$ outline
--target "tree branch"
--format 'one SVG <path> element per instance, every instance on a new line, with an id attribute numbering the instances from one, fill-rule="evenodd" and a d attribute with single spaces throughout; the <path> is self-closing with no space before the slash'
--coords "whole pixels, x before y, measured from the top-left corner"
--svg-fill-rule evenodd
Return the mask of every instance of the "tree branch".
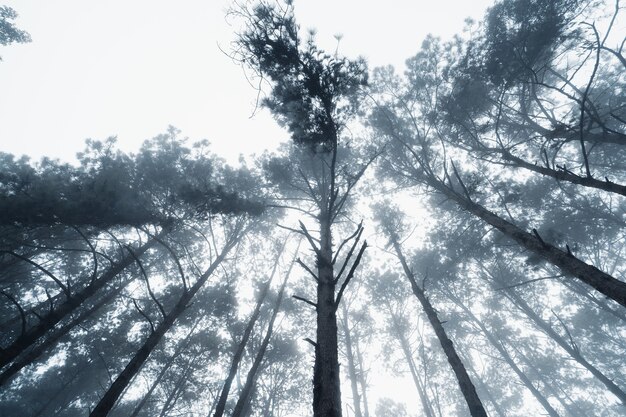
<path id="1" fill-rule="evenodd" d="M 296 296 L 297 295 L 292 295 L 292 299 L 293 298 L 300 301 L 304 302 L 312 306 L 316 309 L 317 309 L 317 304 L 309 300 L 302 297 Z"/>
<path id="2" fill-rule="evenodd" d="M 344 292 L 347 286 L 353 277 L 356 269 L 360 262 L 363 254 L 367 246 L 367 241 L 364 242 L 353 264 L 349 273 L 343 283 L 339 291 L 336 299 L 334 308 L 337 309 L 338 307 Z"/>

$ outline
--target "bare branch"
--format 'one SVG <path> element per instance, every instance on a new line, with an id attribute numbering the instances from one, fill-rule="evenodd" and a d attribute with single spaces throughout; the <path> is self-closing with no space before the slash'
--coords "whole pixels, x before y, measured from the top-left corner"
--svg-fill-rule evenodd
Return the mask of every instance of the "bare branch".
<path id="1" fill-rule="evenodd" d="M 344 271 L 347 266 L 348 263 L 351 258 L 354 251 L 359 241 L 363 231 L 363 227 L 359 229 L 355 240 L 350 250 L 347 255 L 345 260 L 341 268 L 334 281 L 335 281 L 336 284 L 339 280 Z"/>
<path id="2" fill-rule="evenodd" d="M 319 282 L 319 279 L 315 273 L 299 258 L 296 261 L 299 265 L 309 273 L 316 281 L 317 282 Z"/>
<path id="3" fill-rule="evenodd" d="M 297 295 L 292 295 L 292 299 L 293 298 L 300 301 L 304 302 L 312 306 L 316 309 L 317 309 L 317 304 L 309 300 L 302 297 L 296 296 Z"/>
<path id="4" fill-rule="evenodd" d="M 143 278 L 146 283 L 147 290 L 152 300 L 154 301 L 162 315 L 163 318 L 165 318 L 166 314 L 164 309 L 162 305 L 158 300 L 152 290 L 149 281 L 147 274 L 141 262 L 138 257 L 134 253 L 129 245 L 127 245 L 127 249 L 138 265 L 142 274 Z"/>
<path id="5" fill-rule="evenodd" d="M 3 295 L 11 301 L 17 308 L 19 312 L 21 321 L 21 335 L 24 335 L 26 332 L 26 316 L 24 310 L 16 299 L 8 293 L 4 291 L 0 291 Z"/>
<path id="6" fill-rule="evenodd" d="M 353 277 L 356 269 L 360 262 L 363 254 L 367 246 L 367 241 L 364 242 L 353 264 L 349 273 L 343 283 L 338 293 L 337 297 L 335 301 L 335 311 L 338 307 L 344 292 L 347 286 Z"/>
<path id="7" fill-rule="evenodd" d="M 37 263 L 23 256 L 11 251 L 2 250 L 0 253 L 5 253 L 9 254 L 30 264 L 51 278 L 61 289 L 65 293 L 67 298 L 71 298 L 71 294 L 69 288 L 59 280 L 56 276 L 46 269 Z"/>
<path id="8" fill-rule="evenodd" d="M 354 233 L 345 239 L 341 243 L 336 251 L 331 264 L 335 264 L 338 256 L 344 245 L 355 237 L 356 237 L 362 227 L 363 220 L 362 219 Z"/>
<path id="9" fill-rule="evenodd" d="M 309 338 L 304 338 L 303 340 L 309 343 L 315 348 L 317 349 L 318 348 L 318 344 L 311 339 Z"/>
<path id="10" fill-rule="evenodd" d="M 142 316 L 149 322 L 151 329 L 152 333 L 154 333 L 155 329 L 154 325 L 152 321 L 143 311 L 138 305 L 135 298 L 132 298 L 132 301 L 135 307 Z"/>
<path id="11" fill-rule="evenodd" d="M 307 239 L 309 243 L 314 251 L 318 256 L 322 256 L 321 255 L 320 249 L 316 246 L 314 242 L 314 238 L 311 236 L 306 227 L 302 221 L 299 221 L 299 224 L 302 231 L 304 235 Z"/>

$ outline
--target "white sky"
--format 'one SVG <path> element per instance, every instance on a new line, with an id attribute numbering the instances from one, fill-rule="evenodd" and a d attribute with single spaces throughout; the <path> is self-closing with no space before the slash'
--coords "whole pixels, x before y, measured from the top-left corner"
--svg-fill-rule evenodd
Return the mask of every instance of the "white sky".
<path id="1" fill-rule="evenodd" d="M 133 152 L 138 149 L 142 141 L 165 131 L 168 125 L 174 125 L 193 140 L 210 139 L 215 152 L 233 162 L 242 153 L 258 152 L 288 137 L 265 111 L 250 119 L 256 95 L 245 79 L 241 69 L 219 50 L 218 45 L 227 51 L 235 29 L 225 21 L 224 14 L 230 2 L 225 0 L 110 0 L 106 1 L 84 0 L 6 0 L 2 2 L 20 13 L 16 25 L 32 34 L 33 43 L 0 47 L 0 151 L 29 155 L 36 159 L 45 155 L 71 161 L 87 138 L 100 139 L 116 135 L 122 149 Z M 372 67 L 390 64 L 402 68 L 405 59 L 416 53 L 423 38 L 429 33 L 448 38 L 461 31 L 465 17 L 480 18 L 492 0 L 393 0 L 372 2 L 352 0 L 296 0 L 296 15 L 303 28 L 317 28 L 319 43 L 332 50 L 335 46 L 334 34 L 342 33 L 341 51 L 349 57 L 364 55 Z"/>

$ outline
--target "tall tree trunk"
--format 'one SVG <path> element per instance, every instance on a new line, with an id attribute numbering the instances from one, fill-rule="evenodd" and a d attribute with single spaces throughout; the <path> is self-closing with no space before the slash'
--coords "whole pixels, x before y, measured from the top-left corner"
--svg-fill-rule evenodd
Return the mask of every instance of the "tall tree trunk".
<path id="1" fill-rule="evenodd" d="M 316 338 L 313 386 L 313 403 L 314 417 L 342 417 L 338 350 L 337 324 L 335 302 L 335 284 L 332 260 L 333 256 L 331 228 L 330 213 L 326 212 L 320 216 L 320 247 L 317 257 L 318 273 L 317 277 Z"/>
<path id="2" fill-rule="evenodd" d="M 204 273 L 196 282 L 192 287 L 185 291 L 171 311 L 164 317 L 162 321 L 150 335 L 104 395 L 91 413 L 89 417 L 106 417 L 117 401 L 120 395 L 140 369 L 143 364 L 166 332 L 171 328 L 178 317 L 184 312 L 195 295 L 206 282 L 230 251 L 237 244 L 239 238 L 238 233 L 236 237 L 232 237 L 225 245 L 221 252 Z"/>
<path id="3" fill-rule="evenodd" d="M 598 269 L 580 260 L 567 251 L 562 250 L 546 242 L 536 233 L 529 233 L 493 213 L 482 206 L 472 201 L 467 197 L 457 192 L 433 176 L 426 176 L 428 184 L 455 202 L 463 209 L 480 218 L 528 250 L 538 255 L 559 268 L 565 273 L 576 277 L 609 298 L 626 307 L 626 283 L 621 281 Z"/>
<path id="4" fill-rule="evenodd" d="M 45 315 L 41 317 L 39 324 L 32 327 L 13 341 L 8 347 L 0 350 L 0 368 L 5 366 L 21 354 L 29 347 L 42 337 L 58 323 L 78 308 L 82 306 L 83 302 L 94 295 L 105 286 L 109 283 L 126 268 L 135 262 L 136 257 L 139 257 L 156 244 L 156 239 L 150 239 L 148 242 L 139 248 L 134 250 L 134 255 L 129 254 L 112 266 L 97 279 L 78 292 L 69 296 L 62 304 Z"/>
<path id="5" fill-rule="evenodd" d="M 263 360 L 273 332 L 273 327 L 283 299 L 285 288 L 295 260 L 295 258 L 291 263 L 280 288 L 274 307 L 273 311 L 268 324 L 267 331 L 256 355 L 253 363 L 249 371 L 243 388 L 241 392 L 232 414 L 231 417 L 242 417 L 249 400 L 256 381 L 258 370 Z"/>
<path id="6" fill-rule="evenodd" d="M 517 365 L 506 349 L 504 348 L 503 343 L 496 338 L 486 327 L 471 311 L 463 302 L 451 293 L 447 293 L 448 298 L 461 308 L 465 313 L 481 330 L 492 346 L 499 352 L 501 356 L 522 382 L 524 386 L 528 389 L 551 417 L 561 417 L 558 413 L 551 405 L 547 399 L 543 395 L 534 385 L 528 377 Z"/>
<path id="7" fill-rule="evenodd" d="M 449 363 L 455 374 L 462 393 L 465 399 L 472 417 L 487 417 L 486 411 L 466 370 L 451 341 L 447 335 L 443 326 L 437 315 L 436 311 L 423 291 L 419 286 L 403 255 L 399 244 L 395 236 L 390 237 L 398 258 L 401 263 L 406 276 L 410 282 L 413 292 L 419 301 L 445 353 Z"/>
<path id="8" fill-rule="evenodd" d="M 390 312 L 396 337 L 399 342 L 409 367 L 410 372 L 418 393 L 424 413 L 425 417 L 434 417 L 433 410 L 422 382 L 414 362 L 410 345 L 406 337 L 398 323 L 397 318 L 392 312 Z"/>
<path id="9" fill-rule="evenodd" d="M 170 368 L 173 364 L 177 357 L 179 357 L 183 350 L 187 348 L 191 339 L 191 337 L 200 321 L 201 320 L 196 320 L 192 328 L 183 341 L 179 345 L 176 350 L 168 359 L 166 363 L 162 368 L 148 391 L 137 405 L 130 416 L 131 417 L 137 417 L 140 412 L 147 402 L 153 392 L 158 386 L 166 373 Z"/>
<path id="10" fill-rule="evenodd" d="M 232 383 L 237 373 L 239 365 L 243 357 L 244 352 L 255 324 L 261 312 L 262 305 L 267 295 L 278 266 L 280 257 L 281 256 L 285 246 L 283 243 L 273 267 L 270 277 L 264 286 L 260 294 L 253 312 L 251 315 L 241 340 L 234 354 L 228 374 L 224 382 L 216 408 L 213 417 L 222 417 L 226 408 L 226 404 Z"/>
<path id="11" fill-rule="evenodd" d="M 356 369 L 352 343 L 348 319 L 348 312 L 344 303 L 342 307 L 343 319 L 343 324 L 346 347 L 346 355 L 348 362 L 348 375 L 350 380 L 354 407 L 355 417 L 363 417 L 361 409 L 361 403 L 358 388 L 357 371 Z"/>

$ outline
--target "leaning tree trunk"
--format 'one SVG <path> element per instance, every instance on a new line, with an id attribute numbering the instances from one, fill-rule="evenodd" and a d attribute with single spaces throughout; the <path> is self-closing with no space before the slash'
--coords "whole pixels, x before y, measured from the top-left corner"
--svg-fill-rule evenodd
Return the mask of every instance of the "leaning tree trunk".
<path id="1" fill-rule="evenodd" d="M 277 299 L 275 303 L 273 311 L 269 321 L 266 333 L 252 365 L 247 375 L 246 381 L 238 399 L 231 417 L 242 417 L 249 400 L 253 388 L 255 384 L 259 368 L 263 360 L 273 332 L 273 327 L 283 299 L 285 288 L 295 260 L 295 258 L 291 263 L 280 288 Z"/>
<path id="2" fill-rule="evenodd" d="M 234 379 L 237 374 L 238 368 L 243 356 L 247 344 L 255 324 L 260 314 L 262 305 L 266 297 L 277 269 L 280 257 L 285 246 L 284 243 L 279 252 L 271 273 L 270 277 L 264 286 L 260 294 L 253 312 L 244 331 L 242 338 L 238 345 L 233 357 L 229 371 L 221 391 L 213 416 L 216 417 L 222 417 L 224 413 L 228 396 Z"/>
<path id="3" fill-rule="evenodd" d="M 112 266 L 97 279 L 93 281 L 83 289 L 74 294 L 69 295 L 67 299 L 59 306 L 40 318 L 39 324 L 30 328 L 16 339 L 6 348 L 0 350 L 0 367 L 4 367 L 21 354 L 29 347 L 51 330 L 56 324 L 80 307 L 86 300 L 94 295 L 105 286 L 109 283 L 126 268 L 136 261 L 136 258 L 140 256 L 156 244 L 157 240 L 151 239 L 145 244 L 126 256 L 121 260 Z"/>
<path id="4" fill-rule="evenodd" d="M 410 282 L 414 294 L 419 301 L 445 353 L 449 363 L 455 374 L 462 393 L 465 399 L 472 417 L 487 417 L 487 414 L 481 401 L 463 363 L 457 353 L 452 342 L 447 335 L 443 326 L 437 315 L 435 310 L 422 288 L 420 288 L 402 253 L 400 246 L 394 235 L 390 236 L 398 258 L 401 263 L 406 276 Z"/>
<path id="5" fill-rule="evenodd" d="M 593 266 L 589 265 L 573 256 L 569 250 L 564 251 L 544 241 L 536 231 L 529 233 L 491 212 L 481 205 L 471 201 L 468 195 L 462 195 L 431 175 L 426 177 L 426 182 L 432 187 L 454 201 L 463 209 L 480 218 L 528 250 L 538 255 L 559 268 L 565 273 L 576 277 L 609 298 L 626 307 L 626 283 L 619 280 Z"/>
<path id="6" fill-rule="evenodd" d="M 542 330 L 564 350 L 578 363 L 586 369 L 626 406 L 626 393 L 602 372 L 584 358 L 582 354 L 555 331 L 552 326 L 536 314 L 532 309 L 520 296 L 510 289 L 507 289 L 505 293 L 507 297 L 516 307 L 522 311 Z"/>
<path id="7" fill-rule="evenodd" d="M 503 345 L 502 341 L 497 340 L 497 339 L 476 316 L 472 313 L 470 309 L 455 296 L 451 294 L 447 294 L 448 298 L 463 310 L 466 314 L 481 330 L 487 339 L 500 354 L 504 360 L 519 378 L 522 382 L 524 386 L 528 389 L 551 417 L 561 417 L 558 413 L 551 405 L 546 398 L 534 385 L 528 377 L 518 366 Z"/>
<path id="8" fill-rule="evenodd" d="M 174 362 L 187 347 L 191 341 L 191 337 L 201 320 L 196 320 L 192 328 L 183 341 L 179 345 L 174 353 L 169 358 L 153 382 L 150 388 L 137 405 L 130 416 L 131 417 L 137 417 L 140 412 L 147 402 L 151 395 L 160 383 L 162 379 L 173 364 Z"/>
<path id="9" fill-rule="evenodd" d="M 226 257 L 229 252 L 238 242 L 238 238 L 233 237 L 226 244 L 221 252 L 204 273 L 196 282 L 192 287 L 185 291 L 171 311 L 164 317 L 162 321 L 150 335 L 104 395 L 90 414 L 90 417 L 106 417 L 111 410 L 124 390 L 141 368 L 143 364 L 159 342 L 163 336 L 173 325 L 176 320 L 187 308 L 195 295 L 206 282 L 216 269 Z"/>

